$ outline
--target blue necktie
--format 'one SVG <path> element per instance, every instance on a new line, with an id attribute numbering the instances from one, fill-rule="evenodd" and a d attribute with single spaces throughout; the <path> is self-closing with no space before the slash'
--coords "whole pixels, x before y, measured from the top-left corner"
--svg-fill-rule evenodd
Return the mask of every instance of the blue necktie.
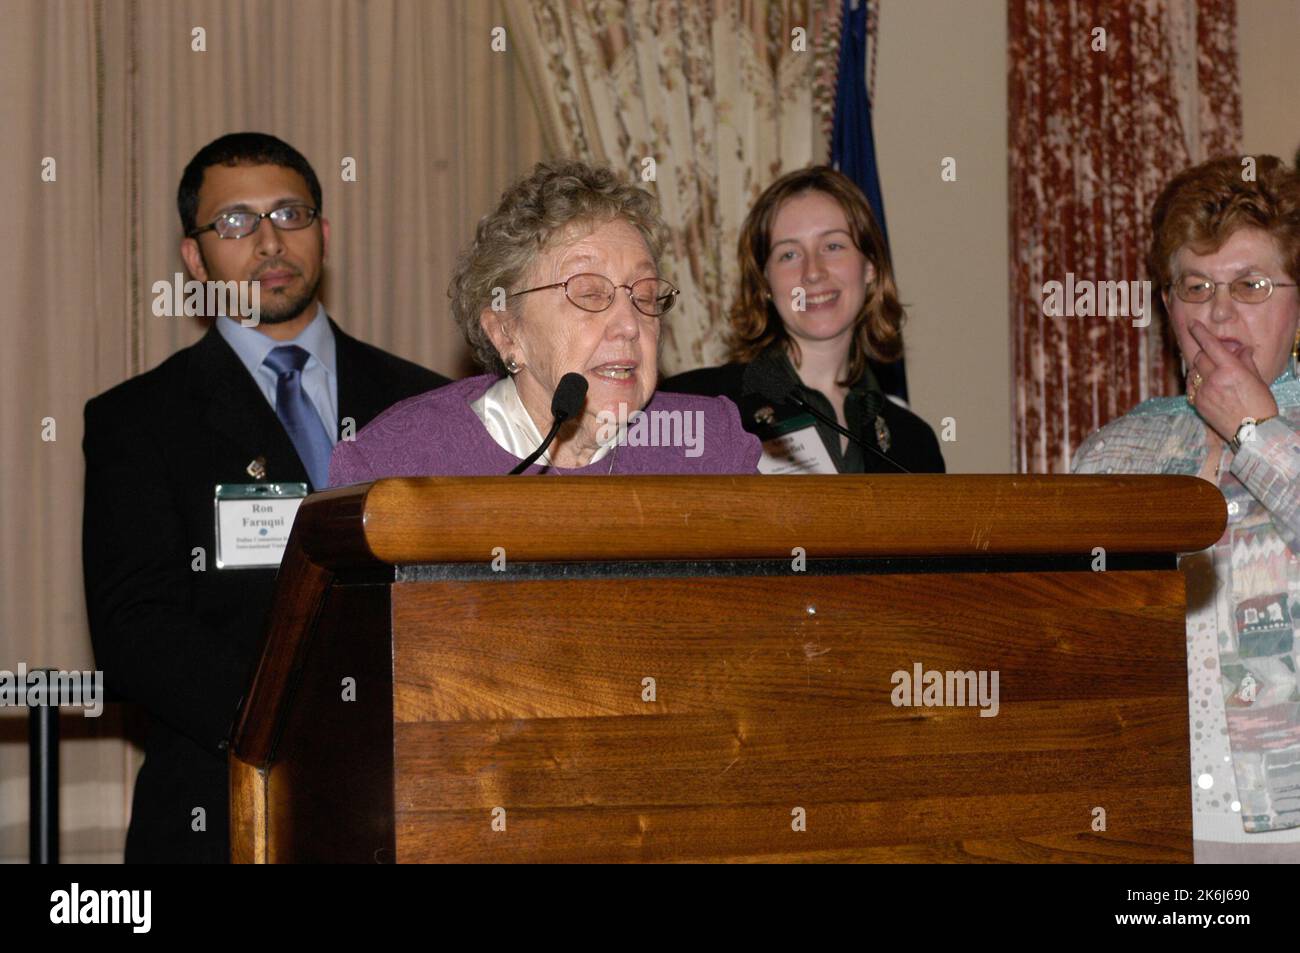
<path id="1" fill-rule="evenodd" d="M 332 450 L 332 442 L 318 413 L 303 389 L 301 371 L 311 356 L 307 351 L 295 345 L 286 345 L 273 348 L 263 362 L 277 374 L 276 413 L 286 430 L 308 474 L 314 489 L 319 490 L 327 487 L 329 462 Z"/>

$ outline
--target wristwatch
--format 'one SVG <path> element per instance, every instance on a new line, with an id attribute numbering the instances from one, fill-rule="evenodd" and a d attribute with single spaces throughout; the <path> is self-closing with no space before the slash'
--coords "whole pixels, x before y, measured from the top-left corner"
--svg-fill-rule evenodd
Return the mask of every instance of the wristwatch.
<path id="1" fill-rule="evenodd" d="M 1242 444 L 1253 439 L 1257 426 L 1277 415 L 1273 415 L 1258 419 L 1248 416 L 1244 418 L 1236 431 L 1234 436 L 1228 443 L 1234 455 L 1240 452 Z"/>

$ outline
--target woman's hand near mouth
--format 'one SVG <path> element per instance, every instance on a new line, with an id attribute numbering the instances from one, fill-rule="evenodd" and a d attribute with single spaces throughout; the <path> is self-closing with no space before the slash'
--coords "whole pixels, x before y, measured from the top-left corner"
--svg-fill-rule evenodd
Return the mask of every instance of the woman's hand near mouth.
<path id="1" fill-rule="evenodd" d="M 1204 421 L 1225 441 L 1233 439 L 1244 418 L 1251 417 L 1257 420 L 1276 415 L 1278 411 L 1276 402 L 1253 361 L 1253 346 L 1237 347 L 1236 352 L 1200 321 L 1193 320 L 1188 323 L 1188 329 L 1200 348 L 1188 371 L 1189 394 L 1194 394 L 1194 406 Z"/>

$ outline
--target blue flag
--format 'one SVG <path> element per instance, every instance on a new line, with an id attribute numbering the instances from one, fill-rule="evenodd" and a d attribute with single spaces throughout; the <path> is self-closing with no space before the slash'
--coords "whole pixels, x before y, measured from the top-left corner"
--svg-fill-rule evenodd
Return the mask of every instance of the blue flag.
<path id="1" fill-rule="evenodd" d="M 870 102 L 866 82 L 868 63 L 868 21 L 866 0 L 843 0 L 842 28 L 831 144 L 831 164 L 852 180 L 867 197 L 888 248 L 888 235 L 875 151 Z M 884 391 L 906 400 L 907 390 L 904 365 L 902 359 L 892 364 L 871 363 L 872 370 Z"/>

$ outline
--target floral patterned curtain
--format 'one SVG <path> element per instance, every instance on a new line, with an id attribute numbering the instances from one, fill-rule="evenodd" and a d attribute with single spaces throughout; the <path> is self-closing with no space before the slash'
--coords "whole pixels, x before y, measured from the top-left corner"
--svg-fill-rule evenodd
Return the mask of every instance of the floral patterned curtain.
<path id="1" fill-rule="evenodd" d="M 1178 392 L 1179 363 L 1165 341 L 1159 304 L 1152 305 L 1149 326 L 1133 316 L 1081 316 L 1094 306 L 1069 306 L 1091 283 L 1144 281 L 1151 205 L 1162 187 L 1178 170 L 1212 156 L 1240 151 L 1241 122 L 1235 0 L 1009 0 L 1009 171 L 1014 433 L 1017 469 L 1022 472 L 1066 472 L 1074 450 L 1087 434 L 1149 397 Z M 1065 314 L 1045 305 L 1045 285 L 1060 281 Z"/>
<path id="2" fill-rule="evenodd" d="M 782 172 L 825 159 L 839 42 L 839 0 L 517 0 L 507 3 L 510 39 L 528 71 L 552 151 L 612 166 L 657 192 L 671 236 L 663 271 L 684 292 L 665 329 L 663 369 L 667 374 L 723 360 L 722 332 L 737 278 L 736 245 L 742 220 L 762 189 Z"/>

